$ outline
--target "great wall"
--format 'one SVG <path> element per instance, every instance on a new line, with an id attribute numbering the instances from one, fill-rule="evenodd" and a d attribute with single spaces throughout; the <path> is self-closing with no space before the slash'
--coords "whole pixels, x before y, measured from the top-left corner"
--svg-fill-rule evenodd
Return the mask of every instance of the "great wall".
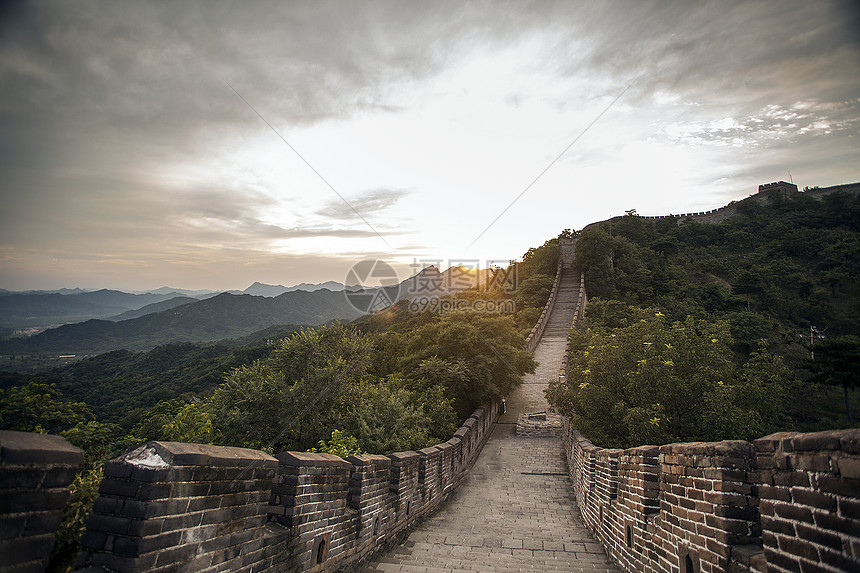
<path id="1" fill-rule="evenodd" d="M 860 183 L 856 183 L 819 188 L 808 189 L 800 192 L 796 185 L 782 181 L 770 183 L 759 185 L 758 192 L 742 200 L 732 202 L 725 206 L 706 211 L 680 214 L 649 216 L 641 216 L 647 220 L 674 219 L 685 219 L 690 218 L 700 222 L 719 223 L 736 214 L 739 204 L 748 201 L 752 201 L 768 205 L 776 195 L 784 199 L 801 195 L 818 200 L 829 194 L 840 192 L 850 194 L 860 194 Z"/>
<path id="2" fill-rule="evenodd" d="M 151 441 L 108 463 L 74 569 L 80 571 L 317 571 L 536 570 L 568 570 L 690 573 L 767 571 L 860 572 L 860 429 L 803 434 L 779 433 L 750 442 L 683 443 L 618 450 L 596 447 L 564 420 L 530 415 L 547 408 L 542 389 L 566 371 L 566 327 L 581 317 L 586 303 L 584 281 L 569 269 L 574 241 L 561 239 L 560 263 L 549 300 L 526 344 L 542 364 L 504 404 L 496 402 L 479 407 L 449 441 L 415 452 L 341 458 L 327 454 L 286 452 L 273 456 L 250 449 Z M 0 431 L 0 571 L 44 571 L 82 451 L 57 436 Z"/>

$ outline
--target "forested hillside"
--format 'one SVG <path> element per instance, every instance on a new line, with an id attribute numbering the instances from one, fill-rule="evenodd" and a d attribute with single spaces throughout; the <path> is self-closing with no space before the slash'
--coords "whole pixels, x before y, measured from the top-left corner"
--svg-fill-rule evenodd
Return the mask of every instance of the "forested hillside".
<path id="1" fill-rule="evenodd" d="M 590 301 L 585 322 L 573 336 L 569 383 L 552 387 L 552 402 L 574 417 L 576 423 L 603 446 L 625 446 L 672 441 L 753 438 L 774 430 L 815 430 L 853 425 L 857 399 L 852 389 L 857 386 L 857 353 L 860 322 L 860 197 L 837 192 L 818 199 L 799 193 L 785 198 L 777 194 L 750 198 L 736 205 L 736 215 L 718 224 L 678 218 L 645 219 L 632 213 L 584 228 L 577 241 L 576 268 L 584 272 Z"/>
<path id="2" fill-rule="evenodd" d="M 341 292 L 321 290 L 314 292 L 298 291 L 288 292 L 274 298 L 223 293 L 214 297 L 134 318 L 117 322 L 106 320 L 92 320 L 51 329 L 31 337 L 0 341 L 0 355 L 24 355 L 48 353 L 73 354 L 94 354 L 120 349 L 136 351 L 148 350 L 160 345 L 178 342 L 206 342 L 245 336 L 272 325 L 295 324 L 317 325 L 336 319 L 351 319 L 359 315 Z"/>

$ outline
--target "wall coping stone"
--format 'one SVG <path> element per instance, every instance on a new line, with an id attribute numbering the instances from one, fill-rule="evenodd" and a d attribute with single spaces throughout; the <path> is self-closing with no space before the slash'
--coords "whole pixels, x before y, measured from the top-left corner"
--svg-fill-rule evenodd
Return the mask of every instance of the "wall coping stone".
<path id="1" fill-rule="evenodd" d="M 852 429 L 839 431 L 834 430 L 804 434 L 792 438 L 792 445 L 796 451 L 839 450 L 846 451 L 852 453 L 860 453 L 860 429 Z"/>
<path id="2" fill-rule="evenodd" d="M 174 442 L 158 441 L 152 441 L 144 444 L 124 455 L 120 460 L 135 465 L 151 465 L 146 458 L 140 457 L 153 451 L 162 459 L 165 464 L 172 466 L 198 466 L 243 467 L 251 465 L 260 465 L 266 467 L 276 467 L 277 463 L 276 459 L 263 452 L 245 448 Z"/>
<path id="3" fill-rule="evenodd" d="M 340 457 L 333 454 L 314 452 L 303 452 L 285 451 L 274 456 L 281 465 L 290 466 L 317 466 L 335 467 L 339 466 L 347 469 L 351 468 L 352 464 Z"/>
<path id="4" fill-rule="evenodd" d="M 381 464 L 390 466 L 391 460 L 388 456 L 375 454 L 360 454 L 347 457 L 345 460 L 353 465 L 358 466 Z"/>
<path id="5" fill-rule="evenodd" d="M 418 450 L 417 453 L 422 456 L 428 456 L 436 453 L 440 451 L 438 447 L 434 445 L 435 446 L 431 446 Z"/>
<path id="6" fill-rule="evenodd" d="M 660 446 L 645 445 L 629 448 L 623 451 L 628 455 L 656 456 L 659 452 Z"/>
<path id="7" fill-rule="evenodd" d="M 9 431 L 0 431 L 0 463 L 17 464 L 61 464 L 78 465 L 83 458 L 82 450 L 74 446 L 60 436 L 27 432 Z"/>
<path id="8" fill-rule="evenodd" d="M 800 434 L 797 432 L 777 432 L 752 441 L 758 452 L 772 452 L 778 449 L 789 451 L 791 448 L 791 438 Z"/>
<path id="9" fill-rule="evenodd" d="M 854 454 L 860 453 L 860 428 L 841 430 L 832 430 L 802 434 L 795 432 L 778 432 L 758 439 L 753 442 L 758 452 L 770 452 L 779 450 L 787 452 L 794 451 L 807 451 L 838 450 Z"/>
<path id="10" fill-rule="evenodd" d="M 755 449 L 751 443 L 741 440 L 726 440 L 718 442 L 694 442 L 669 444 L 660 447 L 660 454 L 669 453 L 695 455 L 718 456 L 749 456 L 754 455 Z"/>
<path id="11" fill-rule="evenodd" d="M 434 447 L 443 452 L 453 448 L 455 444 L 449 443 L 452 441 L 448 441 L 440 444 L 436 444 Z"/>
<path id="12" fill-rule="evenodd" d="M 406 461 L 415 459 L 416 461 L 419 457 L 419 453 L 412 451 L 406 452 L 398 452 L 387 455 L 393 461 Z"/>

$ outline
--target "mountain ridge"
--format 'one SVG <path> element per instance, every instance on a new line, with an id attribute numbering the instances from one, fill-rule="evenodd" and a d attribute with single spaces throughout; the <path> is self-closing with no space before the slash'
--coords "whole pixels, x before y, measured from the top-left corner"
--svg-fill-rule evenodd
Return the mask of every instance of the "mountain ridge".
<path id="1" fill-rule="evenodd" d="M 351 319 L 359 315 L 343 294 L 322 289 L 313 293 L 296 291 L 271 298 L 244 294 L 238 295 L 223 293 L 213 297 L 138 317 L 115 322 L 103 319 L 92 319 L 51 329 L 25 339 L 12 339 L 0 342 L 0 354 L 72 353 L 77 354 L 92 354 L 120 349 L 139 351 L 150 349 L 169 342 L 208 342 L 230 338 L 239 338 L 268 327 L 283 324 L 319 325 L 335 319 Z"/>

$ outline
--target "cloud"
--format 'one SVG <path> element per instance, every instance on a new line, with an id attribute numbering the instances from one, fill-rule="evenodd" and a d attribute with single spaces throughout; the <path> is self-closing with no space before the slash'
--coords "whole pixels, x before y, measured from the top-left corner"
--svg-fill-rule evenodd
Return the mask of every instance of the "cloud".
<path id="1" fill-rule="evenodd" d="M 856 133 L 860 118 L 852 113 L 858 108 L 855 102 L 834 102 L 822 103 L 811 101 L 801 101 L 789 106 L 775 104 L 767 105 L 756 113 L 738 120 L 728 117 L 704 125 L 695 122 L 673 123 L 663 128 L 662 133 L 668 140 L 688 144 L 753 148 L 778 142 L 782 145 L 797 144 L 803 138 L 831 135 L 837 132 Z"/>
<path id="2" fill-rule="evenodd" d="M 382 212 L 396 205 L 402 198 L 411 192 L 407 190 L 381 188 L 362 192 L 361 194 L 347 197 L 327 200 L 323 208 L 318 209 L 315 213 L 328 219 L 352 221 L 360 221 L 359 215 L 370 221 L 380 216 Z"/>
<path id="3" fill-rule="evenodd" d="M 627 85 L 630 90 L 497 226 L 519 219 L 516 232 L 498 233 L 486 240 L 518 254 L 558 230 L 590 222 L 571 219 L 618 210 L 609 180 L 676 157 L 684 160 L 672 170 L 654 169 L 654 182 L 673 177 L 666 187 L 703 189 L 717 176 L 730 176 L 719 192 L 749 187 L 762 175 L 796 164 L 821 177 L 855 178 L 860 96 L 860 6 L 839 0 L 767 2 L 708 0 L 693 3 L 656 0 L 583 2 L 555 0 L 527 3 L 510 0 L 407 2 L 396 0 L 234 3 L 225 1 L 169 2 L 0 2 L 0 174 L 3 208 L 0 212 L 0 246 L 22 270 L 28 258 L 47 275 L 54 259 L 115 267 L 128 260 L 151 273 L 183 265 L 224 269 L 217 257 L 236 263 L 243 249 L 261 270 L 266 256 L 315 252 L 371 252 L 382 243 L 352 209 L 322 186 L 223 81 L 227 80 L 288 140 L 333 182 L 351 205 L 384 236 L 409 233 L 410 251 L 425 252 L 479 224 L 475 212 L 494 212 L 542 168 Z M 594 211 L 574 209 L 583 167 L 593 194 Z M 556 206 L 545 218 L 522 216 L 542 200 Z"/>

